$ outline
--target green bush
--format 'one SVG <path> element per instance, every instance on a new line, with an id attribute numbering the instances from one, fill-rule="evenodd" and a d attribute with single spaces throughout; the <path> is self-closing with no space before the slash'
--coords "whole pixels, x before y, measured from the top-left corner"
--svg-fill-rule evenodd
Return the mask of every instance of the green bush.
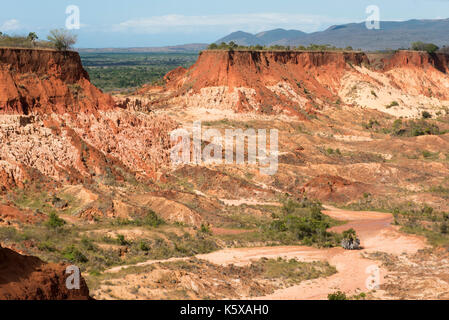
<path id="1" fill-rule="evenodd" d="M 65 248 L 62 252 L 63 257 L 72 262 L 80 263 L 84 263 L 88 262 L 88 260 L 86 256 L 79 250 L 74 246 L 76 245 L 72 245 L 70 246 Z"/>
<path id="2" fill-rule="evenodd" d="M 206 224 L 202 224 L 201 227 L 200 232 L 206 234 L 212 234 L 211 230 L 209 225 Z"/>
<path id="3" fill-rule="evenodd" d="M 422 117 L 425 119 L 429 119 L 433 117 L 432 116 L 428 111 L 423 111 L 422 113 Z"/>
<path id="4" fill-rule="evenodd" d="M 149 210 L 145 216 L 141 221 L 142 225 L 147 226 L 154 227 L 158 227 L 166 223 L 165 222 L 165 221 L 158 217 L 156 213 L 154 211 L 150 210 Z"/>
<path id="5" fill-rule="evenodd" d="M 414 120 L 406 121 L 402 121 L 401 119 L 397 119 L 393 124 L 392 128 L 391 133 L 396 136 L 404 136 L 413 137 L 427 135 L 439 135 L 443 133 L 438 126 L 427 121 L 423 119 L 415 121 Z"/>
<path id="6" fill-rule="evenodd" d="M 124 235 L 120 234 L 118 234 L 117 237 L 117 242 L 119 245 L 124 246 L 129 245 L 129 242 L 126 240 Z"/>
<path id="7" fill-rule="evenodd" d="M 144 215 L 143 217 L 139 217 L 134 219 L 134 220 L 118 218 L 112 221 L 112 225 L 123 226 L 130 225 L 139 226 L 143 226 L 155 228 L 165 224 L 165 222 L 163 219 L 159 218 L 157 214 L 153 211 L 152 210 L 148 210 Z"/>
<path id="8" fill-rule="evenodd" d="M 380 124 L 377 120 L 373 119 L 370 119 L 368 123 L 363 123 L 362 126 L 366 129 L 368 130 L 373 128 L 375 126 L 380 126 Z"/>
<path id="9" fill-rule="evenodd" d="M 47 38 L 48 40 L 54 47 L 55 48 L 60 51 L 66 51 L 72 49 L 73 45 L 77 42 L 77 36 L 72 34 L 67 30 L 63 29 L 55 29 L 50 31 L 50 35 Z"/>
<path id="10" fill-rule="evenodd" d="M 400 210 L 399 209 L 395 210 L 396 215 L 396 219 L 399 225 L 402 226 L 402 230 L 409 233 L 421 235 L 426 237 L 431 245 L 446 247 L 449 245 L 449 214 L 446 212 L 439 212 L 427 205 L 420 208 L 407 208 Z"/>
<path id="11" fill-rule="evenodd" d="M 439 49 L 440 48 L 436 45 L 432 43 L 426 43 L 419 41 L 417 42 L 412 43 L 411 49 L 415 51 L 424 51 L 430 54 L 432 54 L 438 51 Z"/>
<path id="12" fill-rule="evenodd" d="M 59 228 L 65 225 L 66 223 L 63 219 L 59 218 L 59 216 L 55 213 L 50 213 L 49 218 L 49 219 L 46 224 L 49 228 L 53 228 L 54 229 Z"/>
<path id="13" fill-rule="evenodd" d="M 150 251 L 150 247 L 149 246 L 146 242 L 142 241 L 139 244 L 139 249 L 142 251 L 146 251 L 144 252 Z"/>
<path id="14" fill-rule="evenodd" d="M 351 240 L 355 240 L 357 239 L 357 235 L 355 230 L 352 228 L 343 232 L 343 238 L 346 239 Z"/>
<path id="15" fill-rule="evenodd" d="M 341 292 L 342 291 L 337 291 L 337 292 L 329 294 L 328 296 L 328 300 L 333 301 L 338 301 L 338 300 L 342 301 L 344 300 L 348 300 L 348 298 L 345 293 Z"/>
<path id="16" fill-rule="evenodd" d="M 331 227 L 331 220 L 321 212 L 321 206 L 317 204 L 302 204 L 292 201 L 288 201 L 283 208 L 283 215 L 275 220 L 266 228 L 265 233 L 267 238 L 280 241 L 285 244 L 298 242 L 299 241 L 305 245 L 316 245 L 320 247 L 332 247 L 337 245 L 340 240 L 340 235 L 333 233 L 327 232 L 327 229 Z"/>
<path id="17" fill-rule="evenodd" d="M 393 108 L 391 107 L 399 106 L 399 103 L 396 101 L 391 102 L 389 105 L 386 106 L 387 109 Z"/>

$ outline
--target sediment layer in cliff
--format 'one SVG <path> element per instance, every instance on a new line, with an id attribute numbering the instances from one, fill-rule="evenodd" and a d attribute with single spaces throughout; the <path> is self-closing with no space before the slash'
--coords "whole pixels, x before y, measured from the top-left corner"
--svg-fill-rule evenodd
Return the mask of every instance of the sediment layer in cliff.
<path id="1" fill-rule="evenodd" d="M 237 111 L 258 111 L 264 113 L 276 113 L 284 111 L 297 114 L 302 109 L 313 109 L 315 97 L 321 99 L 335 101 L 337 92 L 335 87 L 343 73 L 352 65 L 361 65 L 368 62 L 366 55 L 359 52 L 300 52 L 228 51 L 206 51 L 201 53 L 196 64 L 188 70 L 179 68 L 166 75 L 167 89 L 183 94 L 189 92 L 184 102 L 190 105 L 194 104 L 212 107 L 231 108 Z"/>
<path id="2" fill-rule="evenodd" d="M 90 83 L 89 76 L 82 66 L 80 57 L 77 52 L 63 52 L 47 50 L 0 48 L 0 113 L 5 114 L 62 113 L 93 112 L 97 110 L 107 110 L 114 107 L 114 100 L 108 95 L 103 93 Z"/>
<path id="3" fill-rule="evenodd" d="M 178 68 L 167 74 L 165 78 L 166 84 L 165 88 L 164 103 L 210 108 L 231 109 L 238 112 L 253 111 L 271 114 L 286 112 L 300 115 L 303 111 L 314 112 L 324 106 L 331 106 L 348 100 L 345 91 L 349 77 L 355 86 L 359 83 L 367 82 L 373 89 L 391 91 L 390 86 L 402 90 L 403 94 L 421 95 L 429 97 L 429 85 L 433 95 L 443 99 L 449 96 L 446 85 L 449 60 L 447 55 L 440 54 L 430 55 L 424 52 L 400 51 L 393 54 L 366 54 L 362 52 L 294 52 L 240 51 L 203 51 L 195 65 L 188 69 Z M 155 88 L 144 87 L 137 93 L 144 94 Z M 405 80 L 412 82 L 407 88 Z M 381 78 L 387 78 L 385 84 Z"/>
<path id="4" fill-rule="evenodd" d="M 399 68 L 409 67 L 412 68 L 416 68 L 424 70 L 429 69 L 435 69 L 443 73 L 449 73 L 449 55 L 440 53 L 430 54 L 425 52 L 421 52 L 401 50 L 383 59 L 384 66 L 383 70 L 387 71 Z"/>

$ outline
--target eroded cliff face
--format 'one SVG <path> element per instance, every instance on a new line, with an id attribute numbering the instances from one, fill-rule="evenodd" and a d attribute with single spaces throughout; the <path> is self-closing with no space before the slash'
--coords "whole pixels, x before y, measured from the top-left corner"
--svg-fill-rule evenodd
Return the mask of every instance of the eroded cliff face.
<path id="1" fill-rule="evenodd" d="M 264 113 L 275 113 L 284 112 L 300 115 L 299 110 L 312 110 L 316 99 L 333 101 L 337 100 L 338 84 L 342 75 L 353 65 L 359 66 L 369 62 L 365 54 L 356 52 L 300 52 L 228 51 L 206 51 L 201 53 L 196 64 L 188 70 L 179 68 L 166 75 L 167 89 L 174 91 L 179 98 L 175 103 L 183 103 L 190 106 L 215 107 L 240 111 L 258 111 Z"/>
<path id="2" fill-rule="evenodd" d="M 89 300 L 89 290 L 84 279 L 80 278 L 80 289 L 69 290 L 66 285 L 67 276 L 66 272 L 66 266 L 59 264 L 47 264 L 35 257 L 27 256 L 22 255 L 12 250 L 0 247 L 0 300 Z"/>
<path id="3" fill-rule="evenodd" d="M 5 192 L 24 185 L 24 181 L 40 181 L 52 184 L 64 184 L 91 183 L 95 180 L 123 180 L 124 174 L 146 179 L 154 179 L 160 167 L 168 164 L 170 147 L 169 134 L 177 125 L 167 117 L 160 117 L 118 107 L 111 96 L 103 93 L 90 83 L 88 74 L 83 68 L 78 53 L 43 50 L 19 49 L 0 49 L 0 192 Z"/>
<path id="4" fill-rule="evenodd" d="M 424 70 L 429 69 L 435 69 L 439 71 L 444 73 L 448 73 L 449 69 L 449 56 L 445 54 L 429 54 L 425 52 L 409 51 L 402 50 L 404 51 L 399 51 L 389 57 L 384 59 L 384 70 L 387 71 L 399 68 L 416 68 Z"/>
<path id="5" fill-rule="evenodd" d="M 114 107 L 114 100 L 108 95 L 104 94 L 90 83 L 88 73 L 83 69 L 78 52 L 61 52 L 46 50 L 0 48 L 0 114 L 12 114 L 59 113 L 95 112 L 97 110 L 107 110 Z"/>
<path id="6" fill-rule="evenodd" d="M 314 113 L 325 107 L 330 107 L 344 103 L 369 107 L 392 113 L 399 110 L 386 110 L 392 101 L 397 101 L 402 108 L 413 108 L 417 105 L 427 106 L 434 109 L 443 108 L 449 97 L 448 56 L 443 54 L 430 55 L 424 52 L 400 51 L 394 54 L 367 54 L 360 52 L 293 52 L 205 51 L 200 55 L 196 64 L 189 69 L 177 68 L 165 76 L 166 83 L 163 98 L 154 103 L 176 104 L 192 107 L 225 109 L 240 112 L 257 112 L 269 114 L 287 113 L 301 117 L 306 113 Z M 144 87 L 137 93 L 142 94 L 150 92 L 155 88 Z"/>
<path id="7" fill-rule="evenodd" d="M 202 88 L 210 86 L 227 86 L 231 88 L 246 87 L 253 87 L 259 82 L 268 85 L 274 85 L 283 80 L 299 81 L 305 78 L 306 74 L 318 69 L 327 70 L 345 70 L 348 63 L 359 65 L 368 62 L 366 55 L 362 53 L 318 52 L 269 52 L 257 51 L 253 52 L 247 51 L 206 51 L 201 53 L 197 62 L 194 66 L 184 73 L 178 69 L 166 76 L 169 87 L 180 88 L 190 81 L 193 89 L 196 93 Z M 338 76 L 333 73 L 330 77 Z"/>

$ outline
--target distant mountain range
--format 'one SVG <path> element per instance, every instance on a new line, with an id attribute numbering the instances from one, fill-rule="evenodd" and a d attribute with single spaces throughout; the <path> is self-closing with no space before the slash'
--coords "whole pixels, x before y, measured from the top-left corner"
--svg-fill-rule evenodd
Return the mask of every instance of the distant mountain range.
<path id="1" fill-rule="evenodd" d="M 449 45 L 449 19 L 442 19 L 438 20 L 411 20 L 403 22 L 380 22 L 380 30 L 368 30 L 365 23 L 354 23 L 332 26 L 323 31 L 311 33 L 307 33 L 296 30 L 291 30 L 277 29 L 254 34 L 248 33 L 241 31 L 235 32 L 216 41 L 217 43 L 233 41 L 238 44 L 247 46 L 252 45 L 264 45 L 268 46 L 275 45 L 295 46 L 302 45 L 307 46 L 311 44 L 329 44 L 338 47 L 344 47 L 351 46 L 356 49 L 359 48 L 363 50 L 379 50 L 390 49 L 409 48 L 411 43 L 417 41 L 431 42 L 440 46 Z"/>
<path id="2" fill-rule="evenodd" d="M 380 23 L 381 30 L 367 30 L 365 23 L 354 23 L 332 26 L 321 32 L 307 33 L 297 30 L 276 29 L 254 34 L 241 31 L 234 32 L 216 41 L 216 43 L 224 42 L 228 43 L 232 41 L 240 45 L 263 45 L 267 46 L 276 45 L 292 46 L 316 44 L 327 44 L 342 48 L 350 46 L 355 49 L 370 50 L 377 50 L 409 48 L 412 42 L 419 41 L 434 43 L 441 47 L 445 45 L 449 46 L 449 19 L 442 19 L 438 20 L 412 20 L 401 22 L 384 21 Z M 93 48 L 77 49 L 81 53 L 196 53 L 207 48 L 208 44 L 199 43 L 160 47 L 112 48 Z"/>

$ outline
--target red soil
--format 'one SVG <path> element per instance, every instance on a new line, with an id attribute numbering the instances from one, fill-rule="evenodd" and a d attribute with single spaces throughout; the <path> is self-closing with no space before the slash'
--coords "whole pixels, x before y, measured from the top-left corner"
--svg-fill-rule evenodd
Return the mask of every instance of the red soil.
<path id="1" fill-rule="evenodd" d="M 28 224 L 32 224 L 40 222 L 48 218 L 43 214 L 34 213 L 30 211 L 22 211 L 16 208 L 12 207 L 8 205 L 0 205 L 0 225 L 3 223 L 11 224 L 9 223 L 19 222 Z"/>
<path id="2" fill-rule="evenodd" d="M 369 190 L 368 186 L 359 182 L 352 182 L 340 177 L 326 175 L 322 175 L 313 179 L 304 185 L 302 192 L 304 194 L 311 198 L 323 201 L 342 202 L 348 201 L 348 200 L 361 198 L 362 195 Z"/>
<path id="3" fill-rule="evenodd" d="M 286 83 L 301 96 L 309 100 L 308 108 L 311 110 L 316 98 L 334 102 L 337 98 L 337 91 L 340 80 L 346 69 L 350 68 L 348 64 L 357 65 L 370 62 L 364 53 L 352 52 L 284 52 L 240 51 L 236 52 L 230 51 L 206 51 L 201 53 L 196 64 L 189 69 L 177 68 L 166 75 L 167 89 L 183 94 L 193 88 L 193 93 L 200 93 L 201 88 L 224 86 L 229 87 L 230 91 L 240 87 L 255 89 L 256 93 L 255 99 L 265 113 L 272 113 L 274 107 L 297 115 L 298 103 L 283 95 L 279 95 L 268 89 L 267 86 L 275 86 L 281 82 Z M 245 94 L 240 92 L 236 111 L 242 111 L 254 109 L 249 103 Z"/>
<path id="4" fill-rule="evenodd" d="M 383 73 L 394 70 L 400 73 L 395 75 L 390 75 L 395 86 L 401 89 L 413 85 L 405 82 L 413 78 L 417 84 L 430 84 L 433 94 L 426 88 L 417 86 L 418 92 L 428 96 L 432 94 L 442 98 L 449 98 L 449 94 L 434 80 L 440 78 L 442 73 L 449 73 L 449 56 L 442 54 L 431 54 L 414 51 L 400 51 L 394 54 L 366 54 L 362 52 L 278 52 L 256 51 L 208 51 L 201 52 L 197 63 L 187 70 L 180 67 L 168 73 L 165 77 L 166 84 L 165 91 L 169 95 L 162 95 L 162 99 L 154 100 L 154 104 L 169 103 L 182 103 L 199 107 L 207 107 L 219 103 L 238 112 L 255 111 L 271 114 L 283 112 L 304 118 L 303 111 L 314 113 L 324 105 L 332 105 L 340 100 L 339 94 L 342 87 L 342 79 L 353 72 L 361 81 L 376 82 L 353 67 L 363 67 Z M 200 92 L 203 88 L 229 88 L 228 97 L 223 91 L 215 92 Z M 152 94 L 154 88 L 150 86 L 144 86 L 137 94 Z M 201 100 L 188 98 L 196 94 L 203 96 Z M 171 101 L 174 97 L 182 97 L 185 99 Z M 237 93 L 237 97 L 229 97 L 229 93 Z M 254 94 L 243 89 L 254 90 Z"/>
<path id="5" fill-rule="evenodd" d="M 49 113 L 53 112 L 61 114 L 68 112 L 92 112 L 96 110 L 102 110 L 111 109 L 115 104 L 111 96 L 104 94 L 90 83 L 89 76 L 82 66 L 79 54 L 75 52 L 61 52 L 45 50 L 21 49 L 0 48 L 0 113 L 11 114 Z"/>
<path id="6" fill-rule="evenodd" d="M 447 73 L 449 72 L 449 56 L 445 54 L 429 54 L 425 52 L 409 51 L 400 51 L 384 60 L 385 67 L 383 69 L 387 71 L 392 69 L 404 67 L 426 69 L 430 68 L 432 69 L 436 69 L 442 72 Z"/>
<path id="7" fill-rule="evenodd" d="M 80 282 L 81 287 L 80 290 L 69 290 L 66 286 L 66 267 L 63 265 L 51 264 L 47 264 L 35 257 L 24 256 L 12 250 L 0 247 L 0 300 L 85 300 L 89 299 L 89 291 L 83 278 Z"/>

